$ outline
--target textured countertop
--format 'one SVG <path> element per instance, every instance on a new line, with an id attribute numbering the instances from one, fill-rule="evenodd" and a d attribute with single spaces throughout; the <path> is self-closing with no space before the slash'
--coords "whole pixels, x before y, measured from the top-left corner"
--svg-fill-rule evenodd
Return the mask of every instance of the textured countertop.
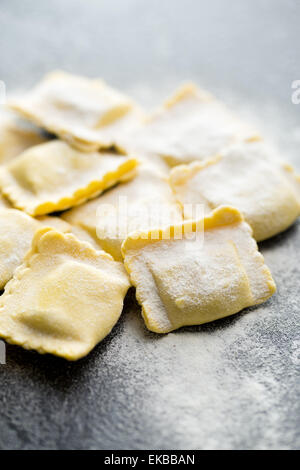
<path id="1" fill-rule="evenodd" d="M 128 295 L 122 319 L 110 335 L 86 358 L 74 364 L 7 346 L 7 366 L 0 366 L 0 448 L 29 449 L 168 449 L 245 448 L 249 449 L 299 448 L 299 389 L 300 339 L 299 335 L 300 223 L 296 224 L 285 233 L 259 245 L 277 283 L 278 293 L 265 304 L 232 317 L 202 327 L 188 328 L 163 336 L 151 334 L 145 330 L 132 290 Z M 33 85 L 45 72 L 58 68 L 92 77 L 98 76 L 129 93 L 145 105 L 154 106 L 184 80 L 189 79 L 210 90 L 260 127 L 263 133 L 278 144 L 284 156 L 300 170 L 300 107 L 291 103 L 291 82 L 300 78 L 299 61 L 300 46 L 299 29 L 300 3 L 292 0 L 211 1 L 139 0 L 113 1 L 55 0 L 46 3 L 35 0 L 2 0 L 0 7 L 0 35 L 1 45 L 0 80 L 5 81 L 8 92 Z"/>

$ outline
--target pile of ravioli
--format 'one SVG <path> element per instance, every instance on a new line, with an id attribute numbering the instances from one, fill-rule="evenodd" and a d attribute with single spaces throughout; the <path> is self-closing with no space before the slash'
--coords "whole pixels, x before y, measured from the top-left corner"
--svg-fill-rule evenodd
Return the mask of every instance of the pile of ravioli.
<path id="1" fill-rule="evenodd" d="M 128 97 L 99 80 L 93 80 L 60 72 L 48 74 L 33 90 L 12 98 L 0 116 L 0 290 L 4 291 L 0 297 L 0 337 L 11 343 L 43 353 L 49 353 L 75 361 L 88 354 L 112 329 L 122 313 L 124 299 L 130 286 L 134 286 L 147 329 L 157 333 L 167 333 L 186 325 L 198 325 L 237 313 L 243 309 L 266 301 L 276 290 L 274 280 L 256 244 L 287 229 L 300 215 L 300 180 L 290 165 L 282 161 L 277 152 L 250 126 L 242 121 L 214 97 L 191 84 L 184 85 L 154 113 L 148 114 Z M 120 233 L 113 208 L 120 212 L 120 200 L 126 200 L 126 230 Z M 160 223 L 149 220 L 148 213 L 154 207 Z M 203 214 L 198 219 L 194 212 L 196 206 L 203 207 Z"/>

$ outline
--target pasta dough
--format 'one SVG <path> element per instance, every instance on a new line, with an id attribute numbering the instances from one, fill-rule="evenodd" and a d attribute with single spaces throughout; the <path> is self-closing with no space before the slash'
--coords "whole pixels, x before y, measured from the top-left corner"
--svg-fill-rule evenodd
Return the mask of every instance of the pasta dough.
<path id="1" fill-rule="evenodd" d="M 0 165 L 4 164 L 13 159 L 28 148 L 32 146 L 46 142 L 46 138 L 37 132 L 19 123 L 18 120 L 7 112 L 0 112 Z"/>
<path id="2" fill-rule="evenodd" d="M 271 149 L 261 142 L 236 144 L 216 158 L 202 162 L 196 162 L 186 166 L 179 166 L 171 171 L 170 182 L 178 200 L 185 206 L 185 218 L 192 218 L 190 205 L 203 204 L 207 214 L 218 205 L 227 204 L 237 207 L 244 215 L 247 222 L 252 226 L 254 238 L 258 241 L 266 239 L 284 230 L 291 225 L 300 214 L 300 182 L 293 172 L 292 168 L 276 159 Z"/>
<path id="3" fill-rule="evenodd" d="M 158 233 L 148 232 L 141 232 L 130 235 L 122 246 L 125 264 L 132 283 L 136 288 L 136 297 L 142 307 L 142 314 L 149 330 L 159 333 L 166 333 L 185 325 L 194 325 L 209 322 L 238 312 L 246 307 L 264 302 L 275 292 L 275 285 L 270 272 L 264 263 L 263 257 L 257 250 L 257 246 L 251 235 L 251 229 L 237 210 L 230 207 L 222 207 L 215 210 L 202 221 L 185 222 L 180 226 L 173 226 Z"/>
<path id="4" fill-rule="evenodd" d="M 76 150 L 63 141 L 56 140 L 48 143 L 33 147 L 26 151 L 7 165 L 0 168 L 0 188 L 16 208 L 26 211 L 29 215 L 42 215 L 72 207 L 96 196 L 106 189 L 120 181 L 126 180 L 134 176 L 134 170 L 138 163 L 136 159 L 109 153 L 92 153 L 86 154 Z"/>
<path id="5" fill-rule="evenodd" d="M 214 156 L 229 145 L 240 140 L 259 140 L 257 132 L 241 121 L 222 104 L 210 95 L 200 90 L 194 85 L 185 85 L 180 88 L 170 100 L 166 102 L 163 108 L 149 119 L 147 123 L 131 134 L 129 133 L 121 144 L 129 151 L 137 151 L 164 157 L 167 163 L 172 166 Z"/>
<path id="6" fill-rule="evenodd" d="M 116 140 L 119 134 L 126 131 L 142 119 L 142 112 L 128 97 L 113 89 L 100 80 L 93 80 L 57 71 L 47 75 L 39 85 L 23 97 L 16 98 L 10 102 L 11 108 L 17 111 L 27 118 L 67 141 L 81 150 L 90 151 L 117 146 Z"/>
<path id="7" fill-rule="evenodd" d="M 122 311 L 123 301 L 129 286 L 129 281 L 122 264 L 114 261 L 108 254 L 94 250 L 90 245 L 78 241 L 73 235 L 60 233 L 52 229 L 45 228 L 38 231 L 34 238 L 31 251 L 27 254 L 23 264 L 19 267 L 14 277 L 7 285 L 4 293 L 0 300 L 0 335 L 10 343 L 17 344 L 27 349 L 34 349 L 41 353 L 50 353 L 72 360 L 77 360 L 89 353 L 97 343 L 107 336 L 119 318 Z"/>
<path id="8" fill-rule="evenodd" d="M 132 181 L 119 185 L 98 198 L 63 214 L 63 218 L 70 223 L 81 227 L 88 231 L 94 239 L 98 239 L 102 247 L 117 260 L 122 260 L 121 247 L 122 243 L 129 233 L 137 230 L 163 226 L 180 222 L 182 218 L 182 212 L 180 207 L 177 203 L 167 182 L 156 168 L 148 165 L 141 165 L 138 174 Z"/>

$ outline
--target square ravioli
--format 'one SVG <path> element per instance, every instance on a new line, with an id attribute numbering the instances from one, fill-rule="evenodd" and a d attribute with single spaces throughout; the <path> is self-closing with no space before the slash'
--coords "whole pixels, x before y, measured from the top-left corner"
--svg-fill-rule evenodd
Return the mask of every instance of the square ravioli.
<path id="1" fill-rule="evenodd" d="M 114 261 L 110 255 L 93 249 L 89 244 L 78 241 L 72 234 L 63 234 L 52 229 L 45 228 L 36 232 L 31 249 L 26 256 L 23 264 L 18 268 L 13 279 L 8 283 L 0 300 L 0 336 L 11 343 L 43 353 L 50 353 L 71 360 L 76 360 L 88 354 L 111 330 L 121 315 L 124 298 L 129 287 L 128 277 L 122 264 Z"/>
<path id="2" fill-rule="evenodd" d="M 130 131 L 121 145 L 128 150 L 142 152 L 163 157 L 170 166 L 181 164 L 214 156 L 231 144 L 240 140 L 256 140 L 260 139 L 255 130 L 240 120 L 222 103 L 207 93 L 199 89 L 194 85 L 185 85 L 180 88 L 171 99 L 166 102 L 162 108 L 131 134 Z"/>
<path id="3" fill-rule="evenodd" d="M 167 333 L 183 326 L 201 324 L 234 314 L 247 307 L 264 302 L 275 292 L 276 288 L 270 272 L 264 263 L 262 255 L 258 252 L 256 243 L 251 235 L 251 229 L 236 208 L 222 206 L 201 221 L 186 222 L 179 226 L 173 226 L 154 234 L 153 232 L 138 232 L 129 236 L 122 246 L 125 265 L 132 283 L 136 288 L 136 297 L 142 307 L 142 312 L 147 328 L 155 333 Z"/>
<path id="4" fill-rule="evenodd" d="M 110 153 L 102 153 L 96 152 L 87 154 L 76 150 L 63 141 L 55 140 L 50 142 L 33 147 L 27 150 L 17 158 L 8 164 L 0 168 L 0 189 L 16 208 L 23 210 L 31 215 L 43 215 L 53 212 L 68 209 L 96 196 L 106 189 L 121 181 L 126 180 L 134 176 L 134 170 L 138 163 L 136 159 Z"/>
<path id="5" fill-rule="evenodd" d="M 4 164 L 13 159 L 28 148 L 48 141 L 46 137 L 38 133 L 38 131 L 31 128 L 22 123 L 8 112 L 4 112 L 0 111 L 0 165 Z"/>
<path id="6" fill-rule="evenodd" d="M 184 214 L 187 219 L 192 218 L 192 212 L 196 204 L 203 204 L 206 214 L 221 204 L 236 206 L 243 214 L 246 220 L 252 226 L 254 238 L 259 241 L 272 237 L 290 226 L 300 214 L 300 180 L 294 173 L 292 168 L 275 157 L 273 150 L 262 142 L 236 144 L 217 157 L 201 162 L 195 162 L 186 166 L 179 166 L 171 171 L 170 183 L 177 198 L 184 207 Z"/>
<path id="7" fill-rule="evenodd" d="M 0 208 L 0 290 L 3 290 L 7 282 L 12 278 L 15 271 L 22 262 L 28 250 L 30 249 L 35 232 L 44 226 L 56 228 L 63 232 L 67 232 L 71 231 L 71 227 L 63 220 L 53 216 L 42 217 L 35 219 L 21 211 L 13 209 Z"/>
<path id="8" fill-rule="evenodd" d="M 87 230 L 93 238 L 98 240 L 105 251 L 109 253 L 117 260 L 122 260 L 121 245 L 129 233 L 138 230 L 144 230 L 157 227 L 161 227 L 182 221 L 182 213 L 180 205 L 176 202 L 169 185 L 158 169 L 144 164 L 139 168 L 137 176 L 133 180 L 119 185 L 92 201 L 68 211 L 62 216 L 67 222 Z"/>
<path id="9" fill-rule="evenodd" d="M 58 71 L 46 76 L 31 92 L 10 101 L 10 107 L 35 123 L 67 141 L 81 150 L 90 151 L 117 146 L 116 139 L 119 134 L 136 125 L 142 117 L 142 111 L 126 96 L 105 84 L 102 80 L 85 78 Z"/>

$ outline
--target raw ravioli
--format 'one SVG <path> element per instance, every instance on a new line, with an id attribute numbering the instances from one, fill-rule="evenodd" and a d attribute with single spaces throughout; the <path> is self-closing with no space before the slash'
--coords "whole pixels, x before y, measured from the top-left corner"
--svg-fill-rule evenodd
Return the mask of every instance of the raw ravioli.
<path id="1" fill-rule="evenodd" d="M 52 229 L 45 228 L 38 231 L 34 238 L 31 250 L 26 256 L 23 264 L 18 268 L 13 279 L 8 283 L 0 300 L 0 336 L 11 343 L 20 345 L 26 349 L 34 349 L 41 353 L 49 353 L 63 357 L 69 360 L 76 360 L 88 354 L 111 330 L 121 315 L 124 298 L 129 287 L 128 277 L 122 264 L 115 261 L 106 253 L 94 250 L 89 244 L 78 241 L 72 234 L 63 234 Z"/>
<path id="2" fill-rule="evenodd" d="M 231 144 L 240 140 L 256 140 L 260 139 L 257 132 L 240 120 L 223 104 L 207 93 L 200 90 L 194 85 L 185 85 L 180 88 L 170 100 L 166 102 L 163 108 L 152 116 L 146 123 L 132 133 L 128 132 L 121 145 L 130 152 L 135 151 L 162 156 L 170 166 L 181 164 L 214 156 Z"/>
<path id="3" fill-rule="evenodd" d="M 270 272 L 264 263 L 262 255 L 258 252 L 256 243 L 251 236 L 251 229 L 236 208 L 222 206 L 201 221 L 185 222 L 181 225 L 168 227 L 156 234 L 152 231 L 135 233 L 127 238 L 122 247 L 125 265 L 132 283 L 136 288 L 137 299 L 141 305 L 144 319 L 149 330 L 159 333 L 166 333 L 186 325 L 196 325 L 208 322 L 237 313 L 246 307 L 262 303 L 274 293 L 276 288 Z"/>
<path id="4" fill-rule="evenodd" d="M 203 162 L 195 162 L 186 166 L 179 166 L 171 171 L 170 182 L 178 200 L 184 205 L 184 212 L 185 218 L 192 218 L 192 210 L 196 204 L 203 204 L 206 214 L 216 207 L 223 204 L 235 206 L 243 213 L 246 220 L 252 227 L 254 238 L 258 241 L 266 239 L 288 228 L 300 214 L 300 180 L 294 173 L 291 167 L 277 159 L 272 149 L 262 142 L 236 144 L 219 156 Z"/>
<path id="5" fill-rule="evenodd" d="M 74 149 L 64 142 L 59 140 L 55 140 L 48 143 L 32 147 L 8 164 L 0 168 L 0 187 L 3 193 L 12 203 L 17 208 L 25 211 L 31 215 L 44 215 L 52 212 L 66 209 L 82 203 L 86 200 L 96 196 L 106 189 L 121 181 L 126 180 L 134 176 L 134 170 L 138 163 L 136 159 L 110 153 L 102 153 L 96 152 L 87 154 Z"/>
<path id="6" fill-rule="evenodd" d="M 57 71 L 48 75 L 30 92 L 23 96 L 16 98 L 9 103 L 11 107 L 25 117 L 84 151 L 93 151 L 103 148 L 108 148 L 118 145 L 116 141 L 120 133 L 125 132 L 142 119 L 142 112 L 128 97 L 110 87 L 98 79 L 89 79 Z"/>

